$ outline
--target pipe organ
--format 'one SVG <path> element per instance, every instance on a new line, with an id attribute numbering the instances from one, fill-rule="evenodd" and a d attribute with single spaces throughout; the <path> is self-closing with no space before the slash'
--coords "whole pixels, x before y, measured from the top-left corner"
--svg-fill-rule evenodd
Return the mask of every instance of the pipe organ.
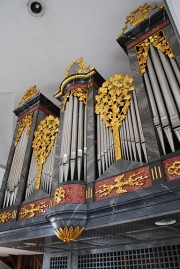
<path id="1" fill-rule="evenodd" d="M 34 192 L 34 188 L 39 189 L 41 183 L 41 189 L 46 192 L 51 193 L 51 185 L 53 174 L 53 166 L 58 122 L 59 122 L 58 118 L 51 115 L 52 114 L 58 115 L 59 110 L 48 99 L 41 95 L 35 86 L 26 91 L 20 102 L 14 112 L 18 116 L 18 120 L 16 129 L 10 152 L 5 175 L 2 184 L 0 202 L 2 208 L 13 206 L 21 202 L 28 197 Z M 40 161 L 37 156 L 39 152 L 41 155 Z M 41 164 L 43 155 L 45 158 L 42 165 Z M 33 186 L 36 182 L 37 186 Z M 51 105 L 51 108 L 46 108 Z M 28 186 L 26 188 L 26 181 Z M 32 151 L 32 146 L 33 148 L 33 154 Z M 34 154 L 34 152 L 38 153 Z"/>
<path id="2" fill-rule="evenodd" d="M 128 54 L 136 87 L 137 96 L 137 104 L 145 137 L 141 136 L 142 141 L 146 140 L 147 149 L 148 153 L 143 152 L 146 161 L 156 159 L 161 155 L 165 155 L 169 153 L 174 152 L 180 148 L 180 80 L 179 45 L 163 5 L 146 4 L 131 13 L 128 17 L 122 32 L 117 41 Z M 132 156 L 131 149 L 127 154 L 127 146 L 128 142 L 123 141 L 124 153 L 128 158 Z M 127 123 L 125 123 L 120 135 L 129 137 L 128 132 Z M 159 11 L 151 16 L 152 23 L 147 18 L 153 9 Z M 127 33 L 125 32 L 129 24 L 136 27 L 131 30 Z M 147 129 L 147 122 L 149 122 L 149 133 Z M 149 27 L 148 31 L 144 31 L 145 27 Z M 133 109 L 131 109 L 129 115 L 131 114 Z"/>
<path id="3" fill-rule="evenodd" d="M 129 56 L 133 76 L 116 74 L 105 81 L 93 67 L 87 66 L 82 58 L 77 59 L 66 70 L 65 77 L 54 96 L 60 101 L 60 110 L 44 96 L 38 92 L 35 86 L 26 92 L 15 111 L 18 120 L 0 193 L 0 242 L 5 243 L 9 242 L 21 248 L 27 247 L 35 251 L 61 251 L 60 254 L 48 253 L 44 268 L 64 267 L 84 269 L 90 265 L 92 269 L 98 266 L 104 268 L 137 268 L 138 265 L 146 267 L 150 265 L 159 268 L 179 268 L 178 251 L 178 229 L 180 225 L 179 211 L 180 173 L 180 158 L 179 153 L 180 143 L 180 48 L 165 10 L 162 5 L 144 4 L 129 15 L 122 32 L 117 41 Z M 177 252 L 177 259 L 168 258 L 169 249 Z M 161 249 L 165 251 L 158 256 L 153 256 L 154 251 Z M 135 27 L 126 33 L 128 24 Z M 133 253 L 140 257 L 138 264 Z M 150 12 L 158 11 L 149 18 Z M 166 225 L 162 230 L 157 225 Z M 143 250 L 147 242 L 147 249 Z M 168 225 L 174 225 L 172 229 Z"/>

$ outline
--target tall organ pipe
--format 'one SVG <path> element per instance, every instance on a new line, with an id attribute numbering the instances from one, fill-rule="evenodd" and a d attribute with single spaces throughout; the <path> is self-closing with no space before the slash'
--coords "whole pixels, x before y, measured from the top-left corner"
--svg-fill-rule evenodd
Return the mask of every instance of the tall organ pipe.
<path id="1" fill-rule="evenodd" d="M 78 120 L 78 98 L 76 97 L 74 97 L 74 107 L 73 114 L 72 129 L 72 133 L 71 150 L 71 180 L 75 179 L 74 178 L 75 169 L 76 163 L 76 157 L 77 159 L 76 154 L 77 142 Z"/>

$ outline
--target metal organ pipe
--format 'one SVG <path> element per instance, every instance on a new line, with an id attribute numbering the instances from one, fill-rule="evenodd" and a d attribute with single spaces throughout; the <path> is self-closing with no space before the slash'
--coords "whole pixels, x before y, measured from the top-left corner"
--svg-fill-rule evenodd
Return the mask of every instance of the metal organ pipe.
<path id="1" fill-rule="evenodd" d="M 71 93 L 68 100 L 67 99 L 64 115 L 63 133 L 62 136 L 60 159 L 60 183 L 64 181 L 71 180 L 71 181 L 76 180 L 86 180 L 87 174 L 87 136 L 87 108 L 83 101 L 79 101 L 78 95 Z"/>
<path id="2" fill-rule="evenodd" d="M 180 85 L 180 71 L 175 59 L 170 59 L 171 64 L 174 72 L 179 83 Z"/>
<path id="3" fill-rule="evenodd" d="M 158 79 L 161 86 L 161 91 L 162 89 L 163 96 L 167 105 L 167 110 L 168 110 L 172 126 L 172 127 L 176 127 L 179 123 L 179 119 L 177 110 L 172 96 L 171 91 L 169 87 L 168 82 L 164 73 L 164 71 L 160 62 L 157 54 L 155 50 L 151 45 L 150 48 L 152 58 Z"/>
<path id="4" fill-rule="evenodd" d="M 149 77 L 152 87 L 153 93 L 155 97 L 155 100 L 157 104 L 157 108 L 160 116 L 162 126 L 172 150 L 173 151 L 175 150 L 174 145 L 172 134 L 170 127 L 170 123 L 169 122 L 168 117 L 163 99 L 161 93 L 160 89 L 156 76 L 152 63 L 150 57 L 149 57 L 147 65 Z M 163 143 L 162 141 L 161 134 L 159 136 L 161 143 Z M 159 133 L 161 133 L 159 129 Z"/>
<path id="5" fill-rule="evenodd" d="M 97 114 L 97 158 L 98 170 L 98 174 L 99 176 L 107 170 L 109 166 L 113 163 L 115 159 L 114 150 L 114 146 L 112 130 L 108 127 L 106 127 L 105 123 L 101 119 L 99 114 Z"/>
<path id="6" fill-rule="evenodd" d="M 160 123 L 160 120 L 158 112 L 156 105 L 155 99 L 154 98 L 153 93 L 149 79 L 148 75 L 147 74 L 146 72 L 144 75 L 144 78 L 148 94 L 151 105 L 153 116 L 153 120 L 155 127 L 156 127 L 159 138 L 163 152 L 165 155 L 166 153 L 164 141 L 162 130 Z"/>
<path id="7" fill-rule="evenodd" d="M 79 108 L 79 114 L 78 131 L 78 146 L 77 157 L 78 155 L 77 162 L 78 176 L 78 180 L 82 179 L 81 178 L 82 170 L 82 165 L 83 149 L 83 129 L 84 131 L 83 124 L 83 105 L 84 105 L 82 101 L 80 101 Z"/>
<path id="8" fill-rule="evenodd" d="M 175 76 L 171 66 L 168 60 L 164 54 L 159 50 L 157 50 L 158 54 L 160 58 L 164 69 L 167 77 L 174 96 L 175 101 L 179 111 L 180 111 L 180 88 L 178 84 Z M 178 76 L 179 77 L 180 73 Z"/>
<path id="9" fill-rule="evenodd" d="M 87 108 L 88 107 L 84 106 L 84 181 L 86 181 L 87 177 Z"/>
<path id="10" fill-rule="evenodd" d="M 63 157 L 63 166 L 64 180 L 67 181 L 68 179 L 69 165 L 70 159 L 70 155 L 71 139 L 72 123 L 73 104 L 73 97 L 74 96 L 70 95 L 69 100 L 69 108 L 67 118 L 67 125 L 66 142 L 66 146 L 65 153 Z"/>
<path id="11" fill-rule="evenodd" d="M 15 202 L 18 188 L 18 186 L 21 174 L 24 158 L 27 145 L 28 138 L 27 135 L 27 127 L 25 127 L 23 131 L 20 139 L 15 149 L 15 150 L 11 167 L 7 183 L 7 187 L 5 193 L 4 199 L 3 206 L 4 207 L 12 206 Z"/>
<path id="12" fill-rule="evenodd" d="M 77 156 L 76 155 L 77 142 L 78 124 L 78 98 L 76 97 L 74 97 L 74 109 L 73 113 L 72 132 L 71 151 L 71 180 L 75 179 L 74 178 L 75 169 Z"/>
<path id="13" fill-rule="evenodd" d="M 172 153 L 175 149 L 173 134 L 172 132 L 174 132 L 180 142 L 180 117 L 179 119 L 180 103 L 179 101 L 180 97 L 179 78 L 180 73 L 177 65 L 175 59 L 169 59 L 159 50 L 150 45 L 150 52 L 147 63 L 147 71 L 144 75 L 144 79 L 149 97 L 153 114 L 153 118 L 154 124 L 157 130 L 163 154 L 166 154 L 166 150 L 165 143 L 163 136 L 163 130 L 165 134 L 170 146 Z"/>

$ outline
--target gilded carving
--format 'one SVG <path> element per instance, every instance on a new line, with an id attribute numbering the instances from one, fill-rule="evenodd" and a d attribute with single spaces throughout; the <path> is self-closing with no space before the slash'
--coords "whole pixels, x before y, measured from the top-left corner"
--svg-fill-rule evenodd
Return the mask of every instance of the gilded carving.
<path id="1" fill-rule="evenodd" d="M 12 216 L 12 213 L 7 211 L 5 211 L 1 213 L 0 216 L 0 223 L 4 223 L 3 224 L 10 220 Z"/>
<path id="2" fill-rule="evenodd" d="M 180 176 L 180 161 L 174 161 L 172 165 L 169 167 L 168 168 L 168 174 L 171 175 L 175 175 Z"/>
<path id="3" fill-rule="evenodd" d="M 166 55 L 170 58 L 174 58 L 174 55 L 171 48 L 165 35 L 162 30 L 149 37 L 149 40 L 152 45 L 158 49 L 163 53 Z"/>
<path id="4" fill-rule="evenodd" d="M 58 187 L 60 188 L 57 188 L 54 194 L 54 199 L 58 204 L 62 202 L 61 201 L 65 198 L 65 189 L 62 187 Z"/>
<path id="5" fill-rule="evenodd" d="M 128 191 L 122 188 L 125 186 L 142 186 L 145 184 L 145 180 L 149 177 L 143 175 L 139 172 L 140 173 L 134 173 L 128 177 L 129 178 L 123 181 L 125 174 L 123 174 L 115 178 L 114 181 L 115 184 L 103 184 L 99 186 L 98 191 L 96 191 L 97 195 L 98 193 L 100 197 L 105 197 L 109 195 L 114 189 L 117 189 L 116 192 L 118 194 L 126 193 Z"/>
<path id="6" fill-rule="evenodd" d="M 16 147 L 20 139 L 22 134 L 25 127 L 27 127 L 27 134 L 29 137 L 32 124 L 33 114 L 33 113 L 31 113 L 29 114 L 23 118 L 21 120 L 18 130 L 15 142 L 15 145 Z"/>
<path id="7" fill-rule="evenodd" d="M 78 226 L 74 229 L 72 226 L 69 228 L 66 227 L 57 229 L 55 231 L 56 236 L 61 240 L 65 242 L 68 242 L 73 241 L 81 235 L 84 229 L 84 228 L 85 227 L 81 228 Z"/>
<path id="8" fill-rule="evenodd" d="M 149 45 L 149 41 L 150 40 L 146 39 L 145 40 L 136 46 L 136 53 L 140 69 L 142 75 L 146 72 L 146 68 L 148 59 L 149 47 L 150 49 Z"/>
<path id="9" fill-rule="evenodd" d="M 33 86 L 26 91 L 23 96 L 21 100 L 18 104 L 16 108 L 17 108 L 22 104 L 26 102 L 34 96 L 38 94 L 39 92 L 39 91 L 36 87 L 36 85 Z"/>
<path id="10" fill-rule="evenodd" d="M 50 206 L 46 203 L 48 202 L 42 202 L 37 205 L 34 203 L 28 204 L 28 208 L 26 207 L 22 207 L 20 211 L 19 215 L 21 218 L 22 219 L 26 217 L 27 215 L 28 217 L 29 218 L 33 218 L 38 212 L 38 214 L 40 213 L 44 213 L 46 212 L 45 208 L 46 209 Z"/>
<path id="11" fill-rule="evenodd" d="M 146 68 L 148 59 L 148 56 L 150 45 L 151 44 L 162 52 L 170 58 L 174 58 L 174 55 L 170 46 L 165 35 L 161 29 L 160 31 L 154 34 L 146 39 L 142 42 L 136 46 L 136 53 L 140 69 L 142 75 L 146 72 Z"/>
<path id="12" fill-rule="evenodd" d="M 79 101 L 82 101 L 86 106 L 87 104 L 87 89 L 78 88 L 76 89 L 75 89 L 69 92 L 64 96 L 62 101 L 61 103 L 63 107 L 63 109 L 65 109 L 66 103 L 69 98 L 69 97 L 71 94 L 79 99 Z"/>
<path id="13" fill-rule="evenodd" d="M 38 164 L 38 174 L 36 178 L 36 184 L 35 189 L 39 189 L 40 187 L 40 182 L 42 171 L 43 165 L 47 157 L 48 157 L 55 142 L 56 136 L 57 131 L 58 133 L 59 120 L 58 118 L 51 115 L 43 119 L 39 125 L 37 131 L 35 131 L 34 135 L 34 139 L 32 145 L 34 152 L 35 157 Z"/>
<path id="14" fill-rule="evenodd" d="M 113 130 L 115 150 L 116 156 L 116 160 L 121 159 L 120 141 L 118 128 L 121 126 L 130 105 L 130 101 L 131 97 L 130 91 L 134 90 L 133 81 L 132 77 L 127 75 L 125 76 L 120 74 L 116 74 L 108 80 L 104 82 L 101 88 L 100 87 L 96 96 L 96 103 L 95 110 L 96 114 L 99 114 L 105 125 Z"/>
<path id="15" fill-rule="evenodd" d="M 71 65 L 67 67 L 66 72 L 64 76 L 64 78 L 66 78 L 70 75 L 77 74 L 85 72 L 90 71 L 93 69 L 94 69 L 94 67 L 88 66 L 85 65 L 85 61 L 84 61 L 83 57 L 80 57 L 80 58 L 74 61 L 70 64 Z"/>
<path id="16" fill-rule="evenodd" d="M 124 25 L 122 29 L 122 33 L 118 36 L 121 37 L 123 36 L 125 32 L 128 27 L 128 24 L 132 25 L 130 26 L 135 26 L 139 24 L 145 20 L 148 16 L 150 12 L 150 10 L 155 10 L 155 9 L 159 10 L 163 8 L 163 4 L 158 5 L 156 4 L 150 4 L 146 3 L 142 6 L 139 6 L 137 9 L 130 13 L 130 15 L 126 17 L 126 20 Z"/>

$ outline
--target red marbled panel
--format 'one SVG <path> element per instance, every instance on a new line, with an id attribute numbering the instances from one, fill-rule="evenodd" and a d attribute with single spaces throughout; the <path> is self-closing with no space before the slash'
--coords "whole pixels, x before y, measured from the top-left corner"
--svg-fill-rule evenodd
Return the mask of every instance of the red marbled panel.
<path id="1" fill-rule="evenodd" d="M 128 192 L 136 191 L 137 190 L 146 188 L 152 186 L 152 179 L 151 179 L 149 166 L 146 166 L 141 168 L 125 173 L 124 172 L 124 177 L 122 178 L 122 182 L 126 181 L 127 179 L 135 173 L 135 174 L 140 173 L 138 174 L 146 177 L 148 177 L 140 181 L 144 184 L 141 186 L 127 186 L 129 185 L 123 186 L 123 190 L 125 190 Z M 108 198 L 114 197 L 123 194 L 118 194 L 117 192 L 117 188 L 114 189 L 111 193 L 104 197 L 104 196 L 102 197 L 101 198 L 99 193 L 95 193 L 100 189 L 98 188 L 104 184 L 113 185 L 117 183 L 113 180 L 119 176 L 114 176 L 114 177 L 100 181 L 96 182 L 94 185 L 94 195 L 95 201 L 102 200 Z"/>
<path id="2" fill-rule="evenodd" d="M 66 184 L 59 186 L 57 189 L 60 187 L 62 187 L 63 188 L 65 192 L 65 196 L 59 204 L 70 203 L 85 203 L 85 185 L 79 184 Z M 57 205 L 58 204 L 53 197 L 53 205 Z M 55 191 L 54 194 L 56 191 L 55 189 Z"/>
<path id="3" fill-rule="evenodd" d="M 35 217 L 40 215 L 45 214 L 49 207 L 50 199 L 48 198 L 44 198 L 46 199 L 43 199 L 29 203 L 22 205 L 20 205 L 19 210 L 18 216 L 18 220 L 27 219 Z"/>
<path id="4" fill-rule="evenodd" d="M 162 163 L 164 170 L 165 176 L 165 180 L 168 181 L 172 181 L 176 179 L 180 179 L 180 156 L 176 156 L 176 157 L 171 158 L 163 161 Z M 176 161 L 176 165 L 175 163 Z"/>

